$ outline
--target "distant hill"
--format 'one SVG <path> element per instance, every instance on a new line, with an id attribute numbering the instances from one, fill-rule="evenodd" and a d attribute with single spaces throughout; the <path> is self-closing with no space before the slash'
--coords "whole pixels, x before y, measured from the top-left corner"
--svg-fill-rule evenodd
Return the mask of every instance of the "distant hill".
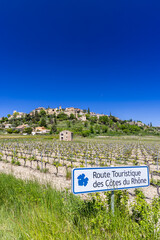
<path id="1" fill-rule="evenodd" d="M 148 126 L 140 121 L 125 120 L 121 120 L 115 116 L 95 113 L 90 111 L 90 109 L 84 110 L 77 108 L 71 107 L 63 109 L 62 107 L 56 108 L 49 108 L 39 107 L 29 112 L 31 113 L 26 113 L 14 111 L 12 115 L 9 114 L 5 117 L 0 118 L 0 132 L 12 134 L 13 133 L 22 134 L 57 134 L 61 131 L 66 129 L 71 131 L 75 134 L 85 137 L 99 135 L 148 135 L 160 135 L 160 127 L 153 127 L 151 123 Z"/>

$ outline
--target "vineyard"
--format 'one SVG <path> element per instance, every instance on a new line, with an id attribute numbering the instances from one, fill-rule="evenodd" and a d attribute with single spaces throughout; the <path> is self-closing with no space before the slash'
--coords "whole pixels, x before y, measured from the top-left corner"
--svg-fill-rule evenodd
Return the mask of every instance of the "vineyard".
<path id="1" fill-rule="evenodd" d="M 122 141 L 102 140 L 94 141 L 90 140 L 86 141 L 64 142 L 60 142 L 56 140 L 41 140 L 33 141 L 30 139 L 1 139 L 0 144 L 0 161 L 4 163 L 5 165 L 10 164 L 10 165 L 18 168 L 19 166 L 23 167 L 24 171 L 29 169 L 35 172 L 50 174 L 50 180 L 53 177 L 59 180 L 63 177 L 64 186 L 71 177 L 71 169 L 78 167 L 112 166 L 137 165 L 149 165 L 151 185 L 155 188 L 157 196 L 159 193 L 160 179 L 159 162 L 160 144 L 155 142 L 135 141 Z"/>
<path id="2" fill-rule="evenodd" d="M 0 211 L 0 220 L 1 226 L 0 239 L 49 239 L 117 239 L 146 239 L 148 240 L 153 239 L 158 240 L 160 237 L 160 194 L 159 190 L 160 184 L 159 157 L 160 149 L 160 145 L 159 141 L 143 141 L 143 139 L 98 139 L 77 139 L 72 142 L 60 142 L 54 139 L 38 138 L 28 138 L 6 139 L 0 138 L 0 202 L 1 206 Z M 111 210 L 111 191 L 93 194 L 83 194 L 79 197 L 75 196 L 71 193 L 71 169 L 76 167 L 119 166 L 132 166 L 135 165 L 148 165 L 150 173 L 151 186 L 139 189 L 129 189 L 121 191 L 115 191 L 114 201 L 115 209 L 114 215 Z"/>

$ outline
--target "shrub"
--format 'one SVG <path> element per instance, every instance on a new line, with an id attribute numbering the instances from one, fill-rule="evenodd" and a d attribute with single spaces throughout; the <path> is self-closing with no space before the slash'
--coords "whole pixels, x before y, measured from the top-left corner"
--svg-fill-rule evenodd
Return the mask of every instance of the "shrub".
<path id="1" fill-rule="evenodd" d="M 24 133 L 31 134 L 32 130 L 32 128 L 30 127 L 26 128 L 25 128 L 23 132 Z"/>
<path id="2" fill-rule="evenodd" d="M 90 135 L 90 131 L 89 130 L 86 130 L 82 131 L 82 136 L 85 137 L 89 136 Z"/>
<path id="3" fill-rule="evenodd" d="M 7 129 L 7 133 L 12 134 L 13 133 L 13 129 Z"/>
<path id="4" fill-rule="evenodd" d="M 59 113 L 57 116 L 57 119 L 62 120 L 60 121 L 67 120 L 68 120 L 68 115 L 62 112 L 63 113 Z"/>

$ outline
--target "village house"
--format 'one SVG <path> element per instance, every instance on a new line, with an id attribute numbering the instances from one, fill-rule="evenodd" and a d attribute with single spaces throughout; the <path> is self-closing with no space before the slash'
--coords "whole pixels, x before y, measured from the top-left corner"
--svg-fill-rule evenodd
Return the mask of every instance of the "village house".
<path id="1" fill-rule="evenodd" d="M 16 116 L 17 120 L 19 118 L 21 118 L 25 117 L 26 114 L 22 112 L 18 112 L 18 114 Z"/>
<path id="2" fill-rule="evenodd" d="M 19 130 L 21 132 L 26 128 L 30 127 L 28 126 L 30 125 L 18 125 L 20 126 L 16 127 L 16 130 Z"/>
<path id="3" fill-rule="evenodd" d="M 135 124 L 138 125 L 136 126 L 143 127 L 145 124 L 139 121 Z"/>
<path id="4" fill-rule="evenodd" d="M 99 117 L 105 116 L 105 114 L 96 114 L 96 116 L 99 120 Z"/>
<path id="5" fill-rule="evenodd" d="M 145 124 L 140 121 L 134 122 L 136 121 L 131 121 L 126 123 L 130 125 L 135 125 L 141 127 L 145 126 Z"/>
<path id="6" fill-rule="evenodd" d="M 48 108 L 46 111 L 48 115 L 51 115 L 56 114 L 58 108 L 53 109 L 55 108 Z"/>
<path id="7" fill-rule="evenodd" d="M 41 134 L 45 134 L 50 133 L 50 130 L 49 130 L 44 127 L 36 127 L 34 131 L 32 131 L 32 135 Z"/>
<path id="8" fill-rule="evenodd" d="M 71 115 L 71 113 L 74 114 L 78 113 L 78 115 L 81 111 L 82 113 L 82 110 L 78 108 L 70 107 L 68 108 L 66 108 L 65 111 L 66 112 L 70 113 Z"/>
<path id="9" fill-rule="evenodd" d="M 50 115 L 56 114 L 56 116 L 62 111 L 62 107 L 60 105 L 59 108 L 50 108 L 46 109 L 47 114 Z"/>
<path id="10" fill-rule="evenodd" d="M 130 125 L 135 125 L 135 122 L 133 121 L 129 122 L 126 123 Z"/>
<path id="11" fill-rule="evenodd" d="M 68 107 L 70 108 L 66 108 L 64 112 L 64 113 L 70 117 L 71 113 L 72 114 L 77 118 L 78 118 L 78 115 L 82 115 L 83 113 L 83 111 L 81 109 L 72 107 Z"/>
<path id="12" fill-rule="evenodd" d="M 39 114 L 41 110 L 47 111 L 46 110 L 44 107 L 39 107 L 37 108 L 33 111 L 37 111 Z"/>
<path id="13" fill-rule="evenodd" d="M 59 134 L 59 140 L 62 141 L 72 141 L 73 139 L 73 133 L 71 131 L 65 130 L 63 132 L 62 130 Z"/>
<path id="14" fill-rule="evenodd" d="M 70 108 L 66 108 L 65 111 L 72 112 L 74 112 L 74 107 L 68 107 Z"/>
<path id="15" fill-rule="evenodd" d="M 93 112 L 90 112 L 90 116 L 96 116 L 97 114 Z"/>
<path id="16" fill-rule="evenodd" d="M 12 112 L 14 113 L 7 119 L 10 120 L 14 118 L 16 118 L 16 119 L 25 117 L 26 113 L 21 112 L 17 112 L 16 110 Z"/>
<path id="17" fill-rule="evenodd" d="M 39 107 L 35 109 L 30 112 L 30 116 L 36 115 L 35 114 L 36 111 L 38 114 L 42 111 L 40 110 L 44 110 L 45 111 L 47 115 L 51 115 L 55 114 L 58 115 L 60 111 L 61 113 L 62 109 L 60 105 L 59 109 L 57 108 L 49 108 Z"/>
<path id="18" fill-rule="evenodd" d="M 3 125 L 5 129 L 7 129 L 12 128 L 12 124 L 5 124 Z"/>
<path id="19" fill-rule="evenodd" d="M 46 109 L 43 107 L 39 107 L 35 109 L 30 112 L 30 114 L 32 117 L 35 113 L 36 112 L 39 114 L 41 110 L 44 110 L 46 113 Z"/>
<path id="20" fill-rule="evenodd" d="M 86 121 L 86 116 L 84 115 L 80 115 L 82 116 L 78 117 L 78 120 L 82 121 Z"/>

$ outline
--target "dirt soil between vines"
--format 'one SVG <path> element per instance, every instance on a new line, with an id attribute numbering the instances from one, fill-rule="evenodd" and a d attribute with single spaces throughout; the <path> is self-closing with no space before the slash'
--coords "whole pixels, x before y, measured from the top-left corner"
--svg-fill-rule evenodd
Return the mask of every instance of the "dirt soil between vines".
<path id="1" fill-rule="evenodd" d="M 71 180 L 66 180 L 66 177 L 64 172 L 63 171 L 58 174 L 58 176 L 57 177 L 55 173 L 41 173 L 40 171 L 27 167 L 19 166 L 15 166 L 9 163 L 0 162 L 0 171 L 1 173 L 12 174 L 17 178 L 19 178 L 25 180 L 35 180 L 42 184 L 46 184 L 48 183 L 54 188 L 61 191 L 68 189 L 70 192 L 71 190 Z M 157 188 L 152 186 L 148 186 L 150 187 L 141 188 L 141 189 L 145 195 L 147 203 L 151 203 L 154 197 L 158 197 Z M 134 189 L 128 189 L 128 190 L 130 197 L 130 202 L 132 202 L 133 201 L 135 196 L 134 191 Z M 83 199 L 84 198 L 87 198 L 87 194 L 82 194 Z"/>

